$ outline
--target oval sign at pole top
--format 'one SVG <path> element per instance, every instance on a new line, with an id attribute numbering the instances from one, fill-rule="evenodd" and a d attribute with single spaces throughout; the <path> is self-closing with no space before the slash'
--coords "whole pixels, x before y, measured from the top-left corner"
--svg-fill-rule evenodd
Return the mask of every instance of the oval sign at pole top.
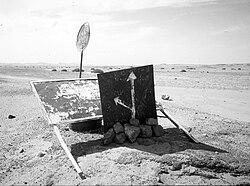
<path id="1" fill-rule="evenodd" d="M 76 45 L 78 50 L 80 51 L 84 50 L 87 46 L 89 41 L 90 35 L 90 30 L 89 23 L 87 22 L 83 24 L 80 29 L 77 36 L 77 40 Z"/>

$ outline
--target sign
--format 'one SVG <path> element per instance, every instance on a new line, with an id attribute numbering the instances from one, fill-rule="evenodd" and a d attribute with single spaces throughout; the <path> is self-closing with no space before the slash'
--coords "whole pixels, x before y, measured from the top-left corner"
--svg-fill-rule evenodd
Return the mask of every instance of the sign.
<path id="1" fill-rule="evenodd" d="M 112 127 L 114 123 L 118 121 L 124 123 L 128 122 L 132 118 L 139 119 L 141 123 L 145 122 L 146 118 L 157 118 L 156 108 L 155 101 L 154 82 L 153 69 L 153 65 L 144 66 L 122 70 L 114 71 L 101 74 L 98 74 L 98 79 L 101 98 L 102 111 L 105 130 L 107 130 Z"/>
<path id="2" fill-rule="evenodd" d="M 30 83 L 43 108 L 46 113 L 49 120 L 50 124 L 69 123 L 80 122 L 93 119 L 97 119 L 102 118 L 102 115 L 100 99 L 99 88 L 97 79 L 65 79 L 61 80 L 55 80 L 33 81 Z"/>
<path id="3" fill-rule="evenodd" d="M 76 44 L 77 48 L 79 51 L 83 51 L 87 46 L 89 41 L 90 35 L 90 30 L 89 23 L 87 22 L 83 24 L 80 29 L 77 35 L 77 39 Z"/>
<path id="4" fill-rule="evenodd" d="M 90 35 L 90 27 L 88 22 L 87 22 L 83 24 L 80 29 L 77 35 L 77 39 L 76 44 L 78 50 L 81 51 L 81 58 L 80 65 L 79 78 L 81 78 L 82 69 L 83 55 L 83 51 L 87 46 L 89 41 Z"/>

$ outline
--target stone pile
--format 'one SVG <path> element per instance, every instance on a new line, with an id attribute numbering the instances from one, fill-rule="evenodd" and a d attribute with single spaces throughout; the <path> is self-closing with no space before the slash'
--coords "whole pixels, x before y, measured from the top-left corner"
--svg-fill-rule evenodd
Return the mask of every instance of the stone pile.
<path id="1" fill-rule="evenodd" d="M 116 142 L 114 143 L 120 144 L 125 143 L 126 139 L 132 143 L 136 141 L 140 144 L 146 142 L 144 141 L 153 137 L 160 137 L 164 135 L 164 131 L 162 126 L 157 124 L 158 123 L 157 119 L 151 118 L 147 118 L 145 124 L 140 123 L 138 119 L 130 119 L 128 123 L 122 124 L 120 122 L 116 122 L 104 135 L 104 139 L 103 142 L 106 146 L 112 142 Z"/>

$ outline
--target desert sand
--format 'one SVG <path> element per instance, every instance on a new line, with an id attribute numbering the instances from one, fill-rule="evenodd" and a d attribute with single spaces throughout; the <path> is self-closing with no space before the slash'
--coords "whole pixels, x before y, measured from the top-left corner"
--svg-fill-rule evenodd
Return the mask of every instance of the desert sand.
<path id="1" fill-rule="evenodd" d="M 103 134 L 101 130 L 90 131 L 79 133 L 71 130 L 67 124 L 58 126 L 65 142 L 87 178 L 82 180 L 74 169 L 73 165 L 66 155 L 46 117 L 30 87 L 29 80 L 78 78 L 78 73 L 71 71 L 77 67 L 62 65 L 12 65 L 0 64 L 0 144 L 0 185 L 140 185 L 182 185 L 250 185 L 250 68 L 250 64 L 186 65 L 170 65 L 166 64 L 154 65 L 155 94 L 157 101 L 162 103 L 166 110 L 177 122 L 188 130 L 200 143 L 196 144 L 189 141 L 184 134 L 159 113 L 158 123 L 163 126 L 166 134 L 152 145 L 141 145 L 127 142 L 123 145 L 111 144 L 107 146 L 102 145 Z M 91 66 L 84 66 L 85 72 L 81 75 L 86 78 L 97 76 L 90 72 Z M 126 67 L 97 67 L 107 71 L 121 69 Z M 162 100 L 162 95 L 169 95 L 171 100 Z M 14 118 L 8 118 L 11 114 Z"/>

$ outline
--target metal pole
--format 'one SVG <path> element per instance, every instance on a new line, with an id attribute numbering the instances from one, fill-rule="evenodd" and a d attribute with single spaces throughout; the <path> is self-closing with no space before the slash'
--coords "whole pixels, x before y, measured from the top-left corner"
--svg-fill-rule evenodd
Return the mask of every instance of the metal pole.
<path id="1" fill-rule="evenodd" d="M 80 67 L 80 71 L 79 78 L 81 78 L 82 67 L 83 53 L 83 49 L 81 52 L 81 56 Z"/>

